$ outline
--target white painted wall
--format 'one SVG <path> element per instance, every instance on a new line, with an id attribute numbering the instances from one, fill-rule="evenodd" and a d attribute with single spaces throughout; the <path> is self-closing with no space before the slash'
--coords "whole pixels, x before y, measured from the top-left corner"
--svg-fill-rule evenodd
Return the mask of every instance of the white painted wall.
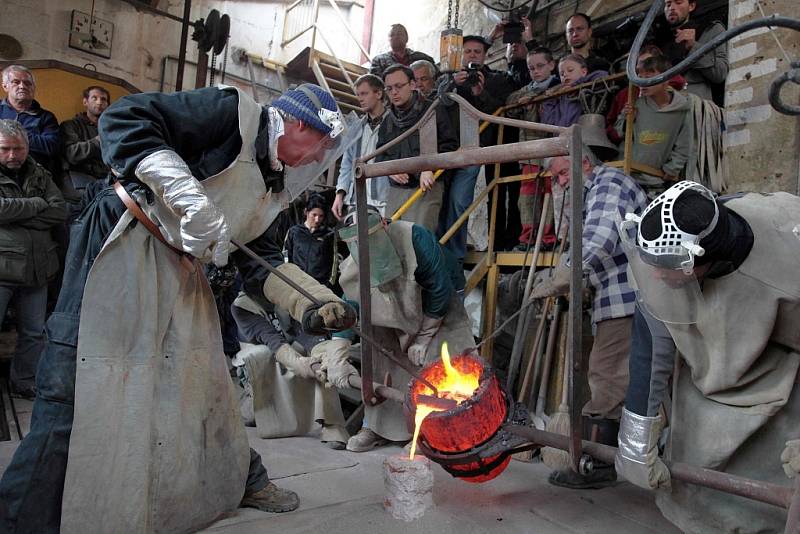
<path id="1" fill-rule="evenodd" d="M 91 8 L 91 0 L 4 0 L 0 20 L 0 32 L 11 35 L 21 42 L 23 49 L 22 59 L 55 59 L 81 67 L 90 63 L 103 73 L 119 77 L 144 90 L 157 88 L 160 69 L 160 59 L 166 53 L 177 53 L 179 41 L 179 24 L 165 19 L 139 13 L 130 5 L 114 0 L 95 0 L 95 16 L 113 22 L 115 26 L 111 59 L 106 59 L 68 47 L 69 29 L 72 9 L 88 13 Z"/>
<path id="2" fill-rule="evenodd" d="M 95 15 L 115 24 L 111 58 L 107 59 L 68 47 L 68 31 L 72 9 L 88 13 L 91 9 L 92 0 L 4 0 L 0 20 L 0 33 L 7 33 L 19 40 L 23 47 L 23 60 L 54 59 L 78 66 L 93 64 L 99 71 L 125 79 L 142 90 L 159 90 L 163 58 L 168 56 L 165 90 L 173 90 L 176 71 L 180 41 L 180 22 L 137 10 L 134 6 L 118 0 L 95 0 Z M 190 20 L 204 19 L 213 7 L 231 17 L 230 48 L 237 47 L 285 63 L 292 59 L 302 48 L 311 45 L 311 32 L 284 48 L 281 47 L 285 7 L 290 3 L 277 0 L 193 0 Z M 357 44 L 346 33 L 341 22 L 326 1 L 321 0 L 320 23 L 323 32 L 340 57 L 357 62 L 360 54 Z M 362 31 L 363 9 L 357 5 L 340 8 L 360 42 Z M 161 1 L 159 9 L 182 17 L 183 0 Z M 256 81 L 275 87 L 279 86 L 273 74 L 256 65 Z M 250 79 L 246 66 L 234 64 L 229 58 L 226 69 L 229 73 Z M 194 88 L 194 67 L 187 66 L 184 79 L 184 88 Z M 197 53 L 195 44 L 190 38 L 187 53 L 188 61 L 196 61 Z M 325 45 L 318 40 L 317 48 L 327 52 Z"/>

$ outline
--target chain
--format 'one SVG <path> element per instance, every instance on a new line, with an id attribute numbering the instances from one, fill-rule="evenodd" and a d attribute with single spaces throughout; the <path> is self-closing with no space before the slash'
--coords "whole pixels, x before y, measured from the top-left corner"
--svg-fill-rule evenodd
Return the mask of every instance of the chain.
<path id="1" fill-rule="evenodd" d="M 216 55 L 215 56 L 212 49 L 211 54 L 211 64 L 210 68 L 211 68 L 209 79 L 209 87 L 213 87 L 214 85 L 215 77 Z"/>
<path id="2" fill-rule="evenodd" d="M 452 12 L 452 8 L 453 0 L 448 0 L 448 8 L 446 24 L 446 29 L 450 29 L 451 27 Z"/>
<path id="3" fill-rule="evenodd" d="M 227 65 L 229 40 L 226 40 L 222 65 L 221 78 L 220 84 L 224 84 L 225 82 L 225 78 Z"/>
<path id="4" fill-rule="evenodd" d="M 455 0 L 455 11 L 453 27 L 458 29 L 459 9 L 460 0 Z"/>

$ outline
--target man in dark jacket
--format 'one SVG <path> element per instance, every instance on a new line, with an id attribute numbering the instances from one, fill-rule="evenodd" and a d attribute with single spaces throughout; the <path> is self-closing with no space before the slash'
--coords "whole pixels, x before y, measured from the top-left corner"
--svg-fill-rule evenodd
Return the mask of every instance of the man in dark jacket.
<path id="1" fill-rule="evenodd" d="M 471 35 L 464 38 L 464 43 L 462 65 L 464 69 L 454 75 L 457 92 L 480 111 L 491 114 L 504 105 L 512 92 L 522 87 L 525 83 L 511 72 L 498 72 L 485 65 L 486 57 L 491 43 L 481 36 Z M 517 243 L 516 238 L 522 232 L 519 211 L 517 206 L 520 187 L 519 183 L 515 182 L 501 187 L 496 215 L 497 230 L 495 236 L 495 246 L 501 249 L 514 247 Z M 497 144 L 499 130 L 495 125 L 491 125 L 480 134 L 480 146 L 491 146 Z M 518 165 L 514 162 L 500 165 L 500 176 L 508 176 L 518 174 Z M 505 127 L 503 143 L 515 143 L 518 139 L 519 133 L 518 129 Z M 485 168 L 487 185 L 494 176 L 494 165 L 487 165 Z M 478 69 L 469 69 L 470 65 Z"/>
<path id="2" fill-rule="evenodd" d="M 25 437 L 0 482 L 0 530 L 7 533 L 109 530 L 193 531 L 203 527 L 238 505 L 285 513 L 298 507 L 297 494 L 272 485 L 257 453 L 251 450 L 248 458 L 246 433 L 235 416 L 235 401 L 222 349 L 215 304 L 197 259 L 225 266 L 232 238 L 241 240 L 283 272 L 282 237 L 276 221 L 287 196 L 282 194 L 284 163 L 297 169 L 305 160 L 330 165 L 328 149 L 344 129 L 332 95 L 308 83 L 286 93 L 265 108 L 239 90 L 214 88 L 168 94 L 146 93 L 121 98 L 102 115 L 99 125 L 104 160 L 112 167 L 121 187 L 102 189 L 72 226 L 63 285 L 55 310 L 46 324 L 48 339 L 38 374 L 31 432 Z M 343 302 L 304 273 L 289 270 L 287 276 L 317 295 L 324 305 L 314 308 L 305 300 L 291 309 L 303 325 L 321 323 L 332 329 L 350 327 L 352 321 L 334 319 L 348 311 Z M 275 276 L 240 251 L 229 255 L 243 276 L 245 291 L 263 292 Z M 276 305 L 295 292 L 285 289 L 271 293 Z M 107 433 L 110 425 L 117 425 L 112 437 Z"/>
<path id="3" fill-rule="evenodd" d="M 566 22 L 566 38 L 570 48 L 570 53 L 582 56 L 586 59 L 587 66 L 589 73 L 596 71 L 603 71 L 608 72 L 611 67 L 610 62 L 597 54 L 593 48 L 592 32 L 593 34 L 591 17 L 583 13 L 576 13 Z"/>
<path id="4" fill-rule="evenodd" d="M 697 6 L 697 0 L 666 0 L 664 7 L 664 14 L 667 24 L 661 31 L 656 31 L 656 43 L 675 66 L 684 59 L 695 49 L 710 41 L 725 30 L 722 23 L 715 21 L 702 25 L 691 17 Z M 722 105 L 722 89 L 729 70 L 727 46 L 723 44 L 703 55 L 684 73 L 687 83 L 688 92 L 709 100 L 713 99 L 718 105 Z"/>
<path id="5" fill-rule="evenodd" d="M 0 102 L 0 119 L 12 119 L 21 123 L 28 134 L 29 153 L 33 159 L 52 173 L 55 169 L 54 167 L 58 151 L 58 122 L 53 113 L 42 108 L 40 104 L 34 99 L 35 91 L 35 81 L 32 73 L 28 68 L 18 65 L 11 65 L 2 70 L 2 86 L 8 97 Z"/>
<path id="6" fill-rule="evenodd" d="M 58 260 L 50 231 L 65 219 L 65 204 L 48 171 L 28 156 L 29 150 L 26 132 L 20 123 L 3 118 L 0 122 L 0 257 L 0 321 L 4 316 L 9 304 L 14 301 L 17 318 L 17 344 L 11 368 L 11 384 L 16 393 L 28 398 L 33 398 L 35 372 L 44 343 L 44 329 L 47 295 L 47 281 L 58 271 Z"/>
<path id="7" fill-rule="evenodd" d="M 63 167 L 67 173 L 64 181 L 63 190 L 66 196 L 77 201 L 85 188 L 95 180 L 106 178 L 110 168 L 102 161 L 101 147 L 97 124 L 101 115 L 110 104 L 110 94 L 105 88 L 98 86 L 90 86 L 83 91 L 83 103 L 85 111 L 77 114 L 74 118 L 63 122 L 60 126 L 60 136 Z"/>
<path id="8" fill-rule="evenodd" d="M 384 72 L 385 87 L 391 103 L 390 111 L 380 126 L 377 145 L 378 149 L 395 139 L 418 122 L 433 102 L 425 98 L 417 91 L 414 73 L 410 68 L 400 65 L 393 65 Z M 446 177 L 448 173 L 436 180 L 432 177 L 435 169 L 416 174 L 400 174 L 390 175 L 390 186 L 387 201 L 386 214 L 389 218 L 419 187 L 426 192 L 403 216 L 404 220 L 419 224 L 434 232 L 437 228 L 439 214 L 442 204 L 444 186 L 442 178 Z M 456 150 L 458 146 L 457 136 L 445 107 L 440 105 L 435 109 L 436 117 L 438 152 L 447 152 Z M 416 132 L 375 157 L 377 162 L 420 156 L 420 132 Z"/>

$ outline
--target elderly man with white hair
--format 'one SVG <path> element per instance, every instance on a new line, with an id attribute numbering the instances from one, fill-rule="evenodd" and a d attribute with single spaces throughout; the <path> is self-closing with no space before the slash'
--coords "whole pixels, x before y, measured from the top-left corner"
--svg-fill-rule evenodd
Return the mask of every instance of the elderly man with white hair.
<path id="1" fill-rule="evenodd" d="M 583 146 L 582 181 L 572 185 L 570 158 L 563 156 L 545 159 L 544 166 L 551 172 L 556 185 L 554 189 L 563 191 L 574 185 L 583 188 L 582 267 L 593 293 L 591 312 L 594 340 L 588 363 L 588 377 L 591 398 L 583 407 L 584 435 L 597 437 L 598 442 L 615 446 L 628 380 L 628 358 L 635 301 L 635 293 L 628 280 L 628 262 L 616 228 L 616 221 L 629 213 L 641 213 L 648 204 L 647 196 L 635 181 L 618 169 L 601 165 L 589 147 Z M 613 465 L 598 465 L 591 474 L 584 476 L 568 470 L 554 472 L 549 479 L 552 484 L 577 489 L 604 487 L 617 481 Z M 543 279 L 533 287 L 531 297 L 536 298 L 566 294 L 569 290 L 570 266 L 564 265 L 555 269 L 550 278 Z"/>
<path id="2" fill-rule="evenodd" d="M 34 76 L 29 68 L 19 65 L 11 65 L 2 70 L 2 87 L 8 96 L 0 102 L 0 119 L 10 119 L 21 123 L 28 135 L 29 151 L 34 160 L 53 173 L 59 148 L 59 126 L 55 115 L 42 107 L 35 99 L 36 86 Z"/>

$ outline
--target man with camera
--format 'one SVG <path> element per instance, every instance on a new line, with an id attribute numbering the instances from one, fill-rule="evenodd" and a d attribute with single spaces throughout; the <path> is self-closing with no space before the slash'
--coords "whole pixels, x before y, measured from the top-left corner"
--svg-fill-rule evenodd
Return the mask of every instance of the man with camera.
<path id="1" fill-rule="evenodd" d="M 509 72 L 495 71 L 484 64 L 491 43 L 481 36 L 469 35 L 463 39 L 463 69 L 453 75 L 457 92 L 480 111 L 491 114 L 505 103 L 510 94 L 524 85 Z M 513 247 L 516 243 L 516 238 L 521 232 L 521 225 L 517 202 L 519 191 L 519 184 L 509 184 L 507 189 L 501 187 L 497 212 L 496 246 L 504 248 L 508 246 Z M 495 125 L 491 125 L 480 134 L 480 146 L 490 146 L 496 144 L 498 139 L 498 131 Z M 515 142 L 518 133 L 517 129 L 506 128 L 504 134 L 504 142 Z M 515 163 L 506 169 L 509 174 L 500 172 L 504 175 L 516 174 L 518 167 Z M 507 236 L 514 236 L 514 242 L 509 241 Z"/>

